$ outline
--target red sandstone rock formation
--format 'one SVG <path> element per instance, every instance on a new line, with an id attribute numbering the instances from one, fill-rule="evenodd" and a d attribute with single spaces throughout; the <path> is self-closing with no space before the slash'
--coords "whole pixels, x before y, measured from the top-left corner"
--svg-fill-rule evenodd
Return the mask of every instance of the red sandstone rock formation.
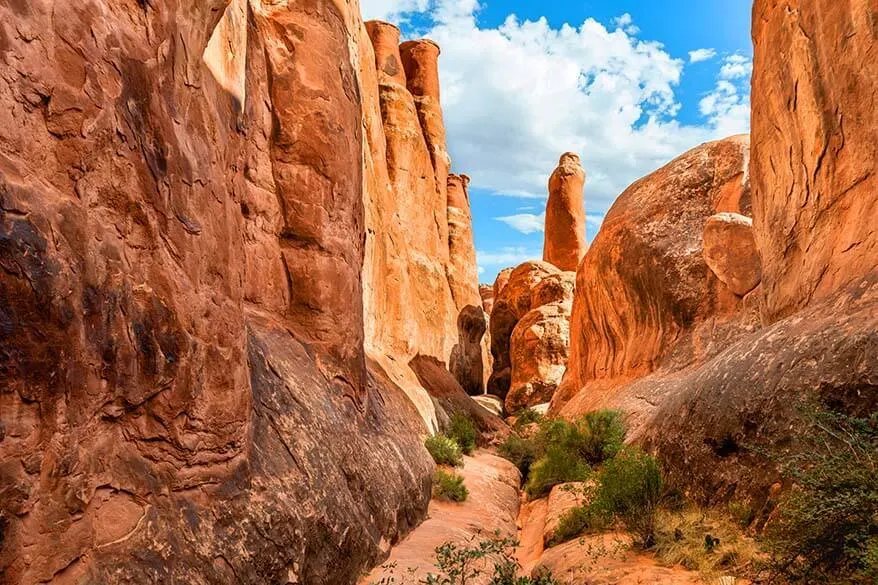
<path id="1" fill-rule="evenodd" d="M 377 21 L 365 23 L 373 46 L 374 67 L 363 65 L 366 74 L 376 70 L 382 129 L 375 128 L 377 121 L 367 119 L 368 141 L 377 179 L 367 186 L 367 238 L 365 283 L 367 351 L 408 394 L 432 429 L 437 427 L 435 407 L 407 364 L 416 355 L 432 356 L 448 364 L 469 392 L 482 392 L 488 359 L 482 335 L 486 327 L 483 316 L 479 318 L 468 306 L 481 310 L 468 205 L 463 179 L 452 176 L 452 194 L 447 194 L 448 159 L 439 100 L 437 60 L 439 50 L 430 40 L 399 44 L 399 30 L 393 25 Z"/>
<path id="2" fill-rule="evenodd" d="M 545 262 L 533 261 L 523 263 L 510 272 L 507 285 L 497 286 L 505 277 L 504 273 L 499 274 L 494 291 L 500 290 L 500 294 L 496 298 L 490 321 L 491 349 L 493 360 L 493 370 L 487 386 L 488 393 L 505 398 L 509 388 L 511 376 L 511 366 L 509 350 L 513 330 L 518 322 L 532 307 L 532 291 L 546 276 L 560 272 L 557 268 Z"/>
<path id="3" fill-rule="evenodd" d="M 876 139 L 878 79 L 874 68 L 863 64 L 874 62 L 876 5 L 873 0 L 854 0 L 843 3 L 824 0 L 757 1 L 753 8 L 754 70 L 752 132 L 755 137 L 752 158 L 754 202 L 754 231 L 763 264 L 762 300 L 765 319 L 774 321 L 833 294 L 878 268 L 878 171 L 878 143 Z"/>
<path id="4" fill-rule="evenodd" d="M 479 290 L 482 301 L 483 308 L 489 316 L 493 308 L 494 301 L 494 297 L 493 286 L 487 285 L 480 285 Z"/>
<path id="5" fill-rule="evenodd" d="M 573 153 L 566 153 L 561 156 L 558 166 L 551 175 L 549 182 L 549 195 L 546 209 L 543 260 L 565 271 L 575 271 L 587 249 L 584 198 L 585 173 L 580 165 L 580 157 Z"/>
<path id="6" fill-rule="evenodd" d="M 561 392 L 556 393 L 553 408 L 557 408 L 586 384 L 641 376 L 654 370 L 666 360 L 692 361 L 705 352 L 716 351 L 717 347 L 698 343 L 697 338 L 684 335 L 698 323 L 708 322 L 734 312 L 740 304 L 736 296 L 709 271 L 702 256 L 701 243 L 704 225 L 729 190 L 747 191 L 742 181 L 749 140 L 743 136 L 705 144 L 687 153 L 629 187 L 612 206 L 578 271 L 571 326 L 570 360 Z M 581 392 L 579 398 L 585 400 L 589 392 Z"/>
<path id="7" fill-rule="evenodd" d="M 689 283 L 687 254 L 658 263 L 645 263 L 643 250 L 627 255 L 625 247 L 605 245 L 625 225 L 628 234 L 648 233 L 658 241 L 689 222 L 685 216 L 674 221 L 670 232 L 656 230 L 652 217 L 612 210 L 578 274 L 579 283 L 605 282 L 604 302 L 593 289 L 577 288 L 573 324 L 573 350 L 565 382 L 574 381 L 570 393 L 558 392 L 555 407 L 568 414 L 602 406 L 627 409 L 636 439 L 661 457 L 670 480 L 707 504 L 736 498 L 757 511 L 762 524 L 771 510 L 772 485 L 781 478 L 773 462 L 760 453 L 795 449 L 804 425 L 799 407 L 816 403 L 864 417 L 878 408 L 878 259 L 873 225 L 878 207 L 878 191 L 874 187 L 875 77 L 861 65 L 875 47 L 868 1 L 844 3 L 757 0 L 754 5 L 754 31 L 752 210 L 756 249 L 762 261 L 762 283 L 738 305 L 725 329 L 698 326 L 711 306 L 678 295 L 678 282 Z M 728 270 L 742 268 L 752 273 L 752 261 L 719 263 L 714 251 L 704 250 L 718 274 L 736 286 Z M 730 192 L 720 196 L 719 211 L 738 211 L 728 202 L 748 200 Z M 647 289 L 655 299 L 677 299 L 670 305 L 651 303 L 635 293 Z M 726 304 L 718 295 L 706 295 L 703 283 L 700 298 L 714 301 L 714 314 Z M 761 300 L 763 322 L 752 319 L 754 299 Z M 705 247 L 715 247 L 717 233 L 705 233 Z M 647 348 L 647 352 L 629 350 L 635 339 Z M 611 258 L 614 268 L 609 274 L 598 269 Z M 626 318 L 619 307 L 633 309 L 634 319 Z M 665 205 L 663 196 L 655 198 L 654 206 Z M 680 317 L 660 321 L 666 313 Z"/>
<path id="8" fill-rule="evenodd" d="M 761 265 L 752 230 L 752 220 L 745 216 L 733 213 L 721 213 L 708 218 L 704 228 L 703 237 L 704 244 L 703 251 L 704 260 L 713 273 L 738 296 L 744 296 L 755 288 L 761 280 Z"/>
<path id="9" fill-rule="evenodd" d="M 425 515 L 431 465 L 421 446 L 419 416 L 400 390 L 365 359 L 361 269 L 364 235 L 364 187 L 382 183 L 362 175 L 372 156 L 360 150 L 368 108 L 358 68 L 364 42 L 357 6 L 315 0 L 279 5 L 251 4 L 244 20 L 241 4 L 221 0 L 130 6 L 93 0 L 53 5 L 37 2 L 0 5 L 0 266 L 0 363 L 0 513 L 3 528 L 0 573 L 10 583 L 48 582 L 349 583 Z"/>
<path id="10" fill-rule="evenodd" d="M 515 325 L 509 341 L 510 387 L 505 399 L 506 412 L 514 413 L 522 408 L 550 402 L 564 374 L 568 360 L 570 337 L 569 323 L 574 290 L 575 272 L 563 272 L 548 275 L 533 288 L 531 294 L 531 309 Z"/>

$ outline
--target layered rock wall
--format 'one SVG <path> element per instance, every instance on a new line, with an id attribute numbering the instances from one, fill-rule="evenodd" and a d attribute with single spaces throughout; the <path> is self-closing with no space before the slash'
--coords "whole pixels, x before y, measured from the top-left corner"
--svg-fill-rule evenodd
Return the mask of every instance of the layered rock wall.
<path id="1" fill-rule="evenodd" d="M 225 0 L 122 5 L 90 0 L 64 4 L 35 2 L 0 5 L 0 374 L 0 581 L 7 583 L 343 583 L 352 581 L 425 516 L 431 463 L 421 441 L 433 403 L 406 361 L 421 352 L 447 360 L 457 336 L 457 312 L 445 272 L 449 258 L 447 202 L 434 178 L 440 150 L 428 145 L 395 43 L 370 42 L 356 4 L 320 0 L 274 4 Z"/>

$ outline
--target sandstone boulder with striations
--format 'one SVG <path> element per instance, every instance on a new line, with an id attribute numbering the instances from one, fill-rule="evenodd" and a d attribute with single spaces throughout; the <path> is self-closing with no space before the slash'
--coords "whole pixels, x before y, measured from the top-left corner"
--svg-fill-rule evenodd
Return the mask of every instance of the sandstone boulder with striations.
<path id="1" fill-rule="evenodd" d="M 745 135 L 699 146 L 630 186 L 613 204 L 578 271 L 571 321 L 570 360 L 561 390 L 554 396 L 554 410 L 575 395 L 585 402 L 599 391 L 579 391 L 588 384 L 612 388 L 614 381 L 644 375 L 670 362 L 680 365 L 704 358 L 706 354 L 718 351 L 722 344 L 700 342 L 696 330 L 701 323 L 709 331 L 722 331 L 741 302 L 709 270 L 702 255 L 702 234 L 706 220 L 716 213 L 717 206 L 730 199 L 746 202 L 745 166 L 749 141 Z M 574 410 L 585 408 L 584 404 L 570 406 Z"/>
<path id="2" fill-rule="evenodd" d="M 556 168 L 549 179 L 549 195 L 546 208 L 543 260 L 565 271 L 575 271 L 587 248 L 584 200 L 584 191 L 585 173 L 580 164 L 579 155 L 569 152 L 562 155 Z"/>
<path id="3" fill-rule="evenodd" d="M 493 286 L 487 285 L 480 285 L 479 290 L 482 301 L 482 305 L 485 312 L 489 315 L 493 309 L 494 299 L 494 295 Z"/>
<path id="4" fill-rule="evenodd" d="M 705 224 L 703 235 L 703 254 L 705 262 L 715 275 L 738 296 L 744 296 L 755 288 L 761 280 L 761 264 L 752 229 L 752 220 L 744 215 L 725 212 L 710 217 Z"/>

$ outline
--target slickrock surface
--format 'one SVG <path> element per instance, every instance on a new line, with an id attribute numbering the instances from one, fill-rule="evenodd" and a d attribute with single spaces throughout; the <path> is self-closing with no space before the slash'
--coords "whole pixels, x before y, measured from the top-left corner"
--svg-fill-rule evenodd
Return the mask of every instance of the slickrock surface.
<path id="1" fill-rule="evenodd" d="M 705 504 L 737 499 L 756 510 L 761 523 L 771 509 L 772 485 L 781 479 L 774 464 L 760 453 L 793 449 L 799 444 L 801 406 L 815 402 L 862 417 L 878 409 L 878 273 L 873 222 L 878 206 L 878 191 L 874 187 L 875 78 L 861 64 L 875 47 L 870 2 L 777 2 L 758 0 L 754 5 L 753 153 L 750 171 L 754 240 L 762 265 L 761 285 L 743 299 L 729 304 L 711 283 L 712 273 L 699 281 L 686 252 L 664 258 L 651 247 L 630 255 L 605 243 L 624 226 L 627 234 L 649 233 L 653 241 L 662 241 L 650 218 L 623 214 L 625 195 L 617 202 L 579 270 L 572 326 L 572 351 L 567 375 L 553 402 L 554 411 L 569 415 L 607 406 L 626 409 L 635 439 L 660 456 L 671 481 Z M 752 214 L 745 208 L 748 196 L 724 193 L 716 211 Z M 688 232 L 686 215 L 667 223 L 673 233 Z M 700 321 L 709 314 L 731 318 L 722 327 L 719 319 Z M 761 305 L 762 322 L 753 318 L 756 301 Z M 655 197 L 651 204 L 664 207 L 666 197 Z M 613 271 L 600 270 L 612 257 Z M 644 259 L 663 258 L 658 267 Z M 686 288 L 700 294 L 687 300 Z M 638 279 L 622 278 L 637 269 Z M 631 187 L 653 182 L 654 175 Z M 743 201 L 740 211 L 728 202 Z M 700 245 L 686 248 L 700 254 Z"/>
<path id="2" fill-rule="evenodd" d="M 514 329 L 519 320 L 532 309 L 532 291 L 546 276 L 560 272 L 557 268 L 545 262 L 531 261 L 522 264 L 512 270 L 506 283 L 501 282 L 507 278 L 502 272 L 495 283 L 495 293 L 500 292 L 496 297 L 490 321 L 491 351 L 493 359 L 493 371 L 488 382 L 487 392 L 505 399 L 510 386 L 511 378 L 510 341 Z"/>
<path id="3" fill-rule="evenodd" d="M 775 321 L 815 301 L 825 299 L 878 268 L 878 139 L 878 77 L 873 66 L 878 40 L 875 32 L 876 6 L 874 0 L 856 0 L 840 3 L 829 0 L 756 0 L 753 9 L 754 56 L 752 118 L 753 147 L 752 164 L 754 232 L 763 261 L 763 312 L 767 321 Z"/>
<path id="4" fill-rule="evenodd" d="M 365 25 L 372 42 L 371 52 L 361 47 L 361 75 L 364 83 L 375 71 L 379 107 L 368 111 L 365 118 L 370 155 L 367 159 L 365 297 L 367 352 L 412 399 L 430 429 L 437 429 L 437 414 L 428 394 L 423 390 L 407 363 L 418 354 L 444 361 L 470 393 L 482 393 L 490 368 L 489 345 L 484 334 L 487 329 L 481 306 L 465 178 L 448 174 L 449 162 L 439 101 L 437 47 L 430 41 L 415 41 L 399 44 L 400 30 L 387 22 L 371 21 Z"/>
<path id="5" fill-rule="evenodd" d="M 430 572 L 437 572 L 434 566 L 436 547 L 450 541 L 462 546 L 473 546 L 478 544 L 479 540 L 491 538 L 496 530 L 504 537 L 515 537 L 520 502 L 518 489 L 520 481 L 520 475 L 516 467 L 504 459 L 484 451 L 477 451 L 473 457 L 465 457 L 463 469 L 456 470 L 463 476 L 469 495 L 466 501 L 459 503 L 432 500 L 428 510 L 429 518 L 410 534 L 405 540 L 393 547 L 391 554 L 384 567 L 379 567 L 360 580 L 361 585 L 369 585 L 393 574 L 397 579 L 408 578 L 409 569 L 413 570 L 412 579 L 422 579 Z M 483 575 L 471 582 L 476 585 L 486 583 L 489 575 Z"/>
<path id="6" fill-rule="evenodd" d="M 546 546 L 550 546 L 562 519 L 569 512 L 576 508 L 583 506 L 586 502 L 586 484 L 581 482 L 571 482 L 554 486 L 546 499 L 547 503 L 546 514 L 543 531 L 543 541 Z"/>
<path id="7" fill-rule="evenodd" d="M 761 280 L 761 264 L 752 229 L 752 220 L 745 216 L 733 213 L 721 213 L 710 217 L 705 224 L 703 236 L 703 254 L 705 262 L 714 274 L 738 296 L 744 296 L 755 288 Z"/>
<path id="8" fill-rule="evenodd" d="M 449 369 L 468 393 L 474 395 L 483 394 L 486 381 L 491 372 L 490 344 L 486 335 L 488 326 L 478 285 L 478 269 L 476 259 L 469 200 L 467 189 L 469 178 L 465 175 L 449 175 L 447 181 L 449 244 L 450 259 L 447 268 L 448 281 L 457 311 L 457 343 L 452 350 L 449 360 Z"/>
<path id="9" fill-rule="evenodd" d="M 543 260 L 565 271 L 576 271 L 580 261 L 587 249 L 584 198 L 585 173 L 580 164 L 580 159 L 577 154 L 567 152 L 560 157 L 559 164 L 550 177 L 548 186 L 549 192 L 546 209 Z"/>

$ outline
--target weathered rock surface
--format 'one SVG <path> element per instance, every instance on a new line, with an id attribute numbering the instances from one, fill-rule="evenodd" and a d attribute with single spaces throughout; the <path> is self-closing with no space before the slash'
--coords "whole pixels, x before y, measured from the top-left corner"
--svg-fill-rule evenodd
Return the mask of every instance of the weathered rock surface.
<path id="1" fill-rule="evenodd" d="M 762 272 L 761 284 L 741 301 L 724 328 L 705 328 L 703 301 L 693 304 L 695 318 L 660 322 L 656 335 L 642 335 L 647 329 L 629 324 L 617 307 L 633 307 L 636 316 L 650 303 L 617 300 L 645 290 L 675 291 L 674 282 L 685 282 L 686 254 L 671 259 L 674 269 L 644 270 L 643 263 L 610 247 L 592 258 L 606 229 L 608 237 L 619 229 L 616 221 L 606 221 L 577 276 L 582 279 L 592 267 L 613 262 L 615 271 L 589 274 L 589 282 L 599 273 L 605 283 L 638 267 L 642 275 L 612 289 L 636 291 L 613 295 L 617 309 L 577 286 L 571 358 L 564 384 L 575 382 L 555 395 L 554 409 L 567 414 L 608 406 L 626 409 L 635 439 L 661 456 L 671 481 L 705 504 L 740 499 L 759 513 L 764 523 L 774 484 L 782 479 L 766 452 L 795 450 L 807 426 L 801 419 L 802 408 L 817 404 L 864 417 L 878 408 L 878 272 L 873 225 L 878 199 L 874 183 L 875 78 L 864 73 L 860 59 L 875 47 L 869 3 L 785 2 L 757 1 L 754 6 L 753 163 L 751 167 L 753 229 Z M 630 353 L 625 340 L 635 338 L 649 341 L 647 355 Z M 641 218 L 627 226 L 627 234 L 644 232 L 649 218 Z M 674 281 L 653 280 L 656 274 L 675 274 Z M 755 299 L 760 301 L 762 322 L 754 318 Z M 711 311 L 720 316 L 725 309 L 716 301 Z M 660 307 L 663 314 L 687 315 Z M 716 210 L 736 212 L 725 203 Z M 722 275 L 734 262 L 715 270 Z M 676 217 L 670 226 L 686 221 Z M 653 351 L 663 345 L 672 351 Z M 660 300 L 666 292 L 651 295 Z"/>
<path id="2" fill-rule="evenodd" d="M 842 3 L 825 0 L 776 2 L 771 0 L 758 0 L 753 7 L 754 59 L 752 117 L 752 175 L 754 199 L 754 233 L 761 253 L 763 270 L 762 297 L 763 315 L 772 322 L 816 301 L 827 298 L 878 267 L 878 232 L 875 228 L 878 215 L 878 139 L 878 79 L 872 67 L 862 65 L 873 61 L 878 42 L 875 32 L 876 8 L 873 0 L 854 0 Z"/>
<path id="3" fill-rule="evenodd" d="M 722 282 L 734 293 L 739 296 L 744 296 L 755 288 L 761 280 L 761 264 L 752 229 L 752 219 L 739 214 L 725 212 L 709 217 L 705 225 L 703 236 L 703 254 L 706 264 L 717 277 Z"/>
<path id="4" fill-rule="evenodd" d="M 0 367 L 4 383 L 0 389 L 0 580 L 11 583 L 350 583 L 425 516 L 431 466 L 420 436 L 436 407 L 407 361 L 420 352 L 447 360 L 456 339 L 458 313 L 448 283 L 447 201 L 438 199 L 433 164 L 397 50 L 367 39 L 356 2 L 245 3 L 241 0 L 125 5 L 93 0 L 55 5 L 43 1 L 0 5 Z"/>
<path id="5" fill-rule="evenodd" d="M 516 325 L 510 339 L 510 350 L 511 374 L 510 387 L 505 399 L 506 412 L 514 413 L 522 408 L 552 401 L 552 397 L 563 377 L 568 360 L 570 336 L 570 303 L 557 302 L 531 309 Z"/>
<path id="6" fill-rule="evenodd" d="M 667 361 L 685 365 L 720 349 L 720 344 L 702 344 L 693 332 L 699 324 L 714 335 L 737 309 L 741 301 L 709 271 L 702 254 L 702 234 L 706 220 L 716 212 L 717 206 L 730 200 L 746 201 L 745 167 L 749 138 L 741 136 L 706 144 L 684 154 L 661 169 L 634 183 L 614 202 L 578 271 L 571 321 L 570 360 L 561 390 L 555 394 L 553 406 L 556 410 L 588 383 L 629 379 L 649 373 Z"/>
<path id="7" fill-rule="evenodd" d="M 582 482 L 571 482 L 554 486 L 551 490 L 547 499 L 546 516 L 543 529 L 543 538 L 544 546 L 549 547 L 553 545 L 554 538 L 563 518 L 571 511 L 586 504 L 588 499 L 586 491 L 587 485 Z"/>
<path id="8" fill-rule="evenodd" d="M 548 186 L 549 194 L 546 209 L 543 260 L 565 271 L 576 271 L 580 261 L 587 249 L 584 198 L 585 173 L 580 164 L 580 159 L 577 154 L 568 152 L 561 156 L 558 166 L 551 175 Z"/>
<path id="9" fill-rule="evenodd" d="M 495 292 L 500 292 L 496 297 L 490 321 L 491 349 L 493 360 L 493 371 L 488 382 L 487 392 L 505 399 L 511 380 L 510 341 L 514 329 L 519 320 L 532 309 L 532 291 L 544 277 L 560 272 L 557 268 L 545 262 L 532 261 L 523 263 L 511 271 L 507 283 L 503 284 L 501 278 L 505 280 L 505 275 L 501 272 L 495 284 Z"/>
<path id="10" fill-rule="evenodd" d="M 515 267 L 509 267 L 500 271 L 497 276 L 493 285 L 493 296 L 495 300 L 499 298 L 500 294 L 508 282 Z"/>
<path id="11" fill-rule="evenodd" d="M 372 21 L 365 24 L 372 42 L 372 65 L 361 65 L 363 79 L 376 70 L 380 115 L 375 111 L 367 119 L 367 134 L 375 180 L 367 183 L 367 233 L 365 290 L 366 310 L 366 343 L 368 353 L 415 402 L 430 429 L 437 428 L 436 413 L 430 399 L 407 364 L 417 355 L 431 356 L 447 364 L 470 393 L 482 393 L 491 365 L 485 333 L 487 326 L 481 308 L 466 182 L 462 176 L 448 175 L 449 164 L 439 99 L 438 76 L 438 47 L 430 41 L 411 41 L 399 46 L 399 29 L 388 23 Z"/>
<path id="12" fill-rule="evenodd" d="M 482 301 L 482 305 L 484 310 L 489 316 L 493 308 L 494 301 L 494 297 L 493 286 L 487 285 L 480 285 L 479 290 Z"/>
<path id="13" fill-rule="evenodd" d="M 483 451 L 477 451 L 473 457 L 464 457 L 464 467 L 459 471 L 469 492 L 467 500 L 461 503 L 444 502 L 437 500 L 431 501 L 429 508 L 429 519 L 419 526 L 404 542 L 393 548 L 385 567 L 378 567 L 359 581 L 363 585 L 370 585 L 393 575 L 398 579 L 410 577 L 415 580 L 424 579 L 429 572 L 435 573 L 435 548 L 447 542 L 452 542 L 460 546 L 475 546 L 482 540 L 493 538 L 496 530 L 503 537 L 514 538 L 516 534 L 516 521 L 520 506 L 519 493 L 520 475 L 516 467 L 507 460 Z M 476 585 L 487 583 L 491 575 L 487 572 L 466 582 Z"/>

